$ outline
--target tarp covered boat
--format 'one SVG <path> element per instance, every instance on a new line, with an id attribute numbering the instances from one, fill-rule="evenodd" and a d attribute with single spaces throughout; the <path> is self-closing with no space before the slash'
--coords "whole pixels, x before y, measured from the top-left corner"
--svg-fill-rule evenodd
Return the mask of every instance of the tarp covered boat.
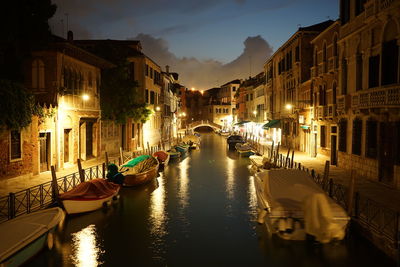
<path id="1" fill-rule="evenodd" d="M 1 239 L 0 246 L 0 266 L 17 266 L 21 265 L 40 251 L 47 244 L 48 248 L 51 249 L 53 245 L 54 230 L 58 225 L 62 224 L 65 216 L 63 210 L 57 207 L 39 211 L 21 216 L 0 224 L 0 235 Z"/>
<path id="2" fill-rule="evenodd" d="M 179 158 L 181 155 L 181 153 L 174 148 L 172 149 L 167 151 L 168 155 L 169 153 L 170 159 L 172 159 Z"/>
<path id="3" fill-rule="evenodd" d="M 87 212 L 99 209 L 106 203 L 112 200 L 112 198 L 118 194 L 120 187 L 119 185 L 112 183 L 100 178 L 96 178 L 82 183 L 77 186 L 69 191 L 64 193 L 59 196 L 59 198 L 62 202 L 65 209 L 68 214 L 71 214 Z"/>
<path id="4" fill-rule="evenodd" d="M 166 167 L 168 165 L 170 157 L 170 154 L 164 151 L 161 150 L 154 153 L 153 152 L 153 157 L 158 158 L 156 159 L 160 162 L 158 163 L 164 167 Z"/>
<path id="5" fill-rule="evenodd" d="M 256 190 L 259 212 L 258 223 L 265 223 L 272 233 L 276 233 L 282 238 L 292 240 L 304 240 L 307 234 L 314 236 L 316 240 L 322 243 L 326 243 L 334 239 L 341 240 L 344 238 L 347 225 L 350 219 L 345 210 L 332 199 L 328 197 L 325 193 L 311 178 L 306 172 L 298 170 L 284 169 L 275 169 L 256 173 L 254 180 Z"/>
<path id="6" fill-rule="evenodd" d="M 241 157 L 248 157 L 255 154 L 253 150 L 252 149 L 251 145 L 247 143 L 237 143 L 235 146 L 236 150 L 237 150 Z"/>
<path id="7" fill-rule="evenodd" d="M 120 170 L 125 176 L 124 186 L 136 186 L 147 183 L 153 179 L 157 177 L 158 173 L 159 165 L 159 161 L 155 158 L 149 155 L 149 157 L 139 162 L 132 167 L 130 167 L 126 164 L 123 164 Z"/>
<path id="8" fill-rule="evenodd" d="M 175 149 L 181 153 L 181 155 L 183 155 L 188 152 L 189 149 L 189 145 L 184 144 L 180 144 L 178 145 L 177 146 L 176 144 Z"/>
<path id="9" fill-rule="evenodd" d="M 245 142 L 242 136 L 238 135 L 231 135 L 227 138 L 227 142 L 229 149 L 235 149 L 236 144 L 241 144 L 245 143 Z"/>

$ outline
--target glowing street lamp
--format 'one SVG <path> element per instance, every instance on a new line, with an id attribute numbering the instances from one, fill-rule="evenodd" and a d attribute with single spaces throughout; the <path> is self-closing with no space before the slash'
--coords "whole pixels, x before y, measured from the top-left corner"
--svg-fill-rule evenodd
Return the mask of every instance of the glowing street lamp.
<path id="1" fill-rule="evenodd" d="M 158 106 L 156 106 L 155 110 L 158 111 L 160 111 L 160 107 Z"/>
<path id="2" fill-rule="evenodd" d="M 253 112 L 254 116 L 258 115 L 257 114 L 257 111 L 255 109 Z"/>
<path id="3" fill-rule="evenodd" d="M 290 104 L 286 104 L 286 106 L 285 106 L 287 110 L 291 110 L 293 106 Z"/>
<path id="4" fill-rule="evenodd" d="M 193 87 L 190 89 L 193 91 L 195 91 L 195 88 Z"/>
<path id="5" fill-rule="evenodd" d="M 90 98 L 88 94 L 84 94 L 83 93 L 82 98 L 84 101 L 88 101 Z"/>

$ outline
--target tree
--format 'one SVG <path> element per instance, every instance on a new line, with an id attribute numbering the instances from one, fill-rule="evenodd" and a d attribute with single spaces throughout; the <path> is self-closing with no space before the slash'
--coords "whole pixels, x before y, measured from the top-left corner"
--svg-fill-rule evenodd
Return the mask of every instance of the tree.
<path id="1" fill-rule="evenodd" d="M 127 118 L 131 118 L 135 121 L 145 123 L 148 119 L 152 111 L 146 108 L 146 104 L 140 103 L 138 95 L 138 83 L 129 78 L 128 66 L 128 62 L 124 63 L 120 63 L 117 67 L 109 69 L 103 70 L 102 74 L 101 93 L 101 101 L 102 119 L 111 120 L 120 123 L 125 123 Z"/>
<path id="2" fill-rule="evenodd" d="M 28 92 L 25 87 L 18 83 L 5 80 L 0 80 L 0 127 L 6 127 L 7 129 L 16 130 L 22 129 L 30 124 L 32 119 L 32 115 L 38 113 L 38 108 L 35 104 L 33 95 Z"/>

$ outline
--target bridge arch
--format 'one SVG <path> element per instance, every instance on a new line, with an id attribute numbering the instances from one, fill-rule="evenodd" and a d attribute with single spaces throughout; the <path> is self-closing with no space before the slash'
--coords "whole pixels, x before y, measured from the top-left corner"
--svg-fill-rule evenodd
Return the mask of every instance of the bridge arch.
<path id="1" fill-rule="evenodd" d="M 207 120 L 202 120 L 200 121 L 196 121 L 191 123 L 188 127 L 189 130 L 195 130 L 196 128 L 203 127 L 209 127 L 213 129 L 214 130 L 218 130 L 222 129 L 222 126 L 215 123 L 211 122 Z"/>

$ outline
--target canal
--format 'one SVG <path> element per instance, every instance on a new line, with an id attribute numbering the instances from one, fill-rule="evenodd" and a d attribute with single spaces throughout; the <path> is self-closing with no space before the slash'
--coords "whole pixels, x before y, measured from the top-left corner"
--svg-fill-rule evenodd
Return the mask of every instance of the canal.
<path id="1" fill-rule="evenodd" d="M 258 225 L 256 221 L 256 197 L 251 175 L 248 170 L 249 160 L 245 158 L 239 158 L 234 151 L 226 151 L 226 138 L 213 134 L 202 134 L 201 149 L 190 152 L 188 156 L 171 163 L 153 183 L 137 188 L 122 188 L 120 195 L 120 199 L 106 210 L 99 210 L 91 213 L 67 217 L 63 229 L 58 232 L 53 250 L 40 253 L 28 265 L 35 266 L 199 266 L 394 266 L 394 263 L 363 239 L 353 234 L 340 243 L 323 245 L 302 241 L 284 241 L 274 236 L 270 236 L 263 225 Z"/>

